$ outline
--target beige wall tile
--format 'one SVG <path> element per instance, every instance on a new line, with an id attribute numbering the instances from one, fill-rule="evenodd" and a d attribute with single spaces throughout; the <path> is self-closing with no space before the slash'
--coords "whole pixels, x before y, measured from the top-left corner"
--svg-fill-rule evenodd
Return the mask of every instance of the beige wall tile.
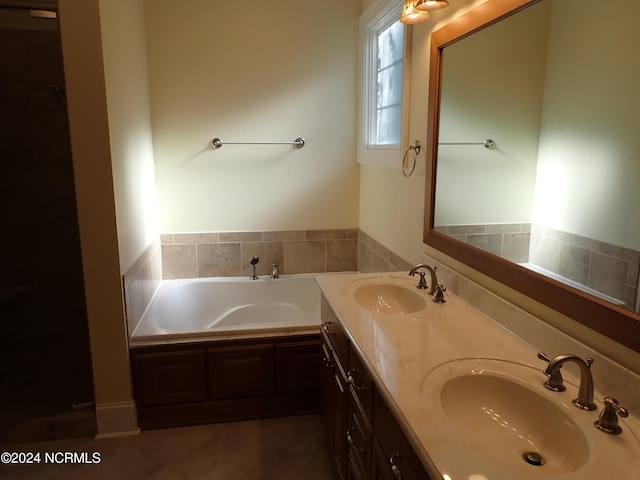
<path id="1" fill-rule="evenodd" d="M 279 231 L 263 232 L 263 241 L 279 241 L 302 240 L 306 240 L 306 231 L 299 230 L 297 231 Z"/>
<path id="2" fill-rule="evenodd" d="M 624 299 L 626 295 L 627 262 L 600 254 L 593 253 L 591 259 L 588 286 L 596 290 L 611 296 L 617 299 Z"/>
<path id="3" fill-rule="evenodd" d="M 489 252 L 499 256 L 501 255 L 502 245 L 502 234 L 482 234 L 480 235 L 468 235 L 467 240 L 469 244 L 481 249 Z"/>
<path id="4" fill-rule="evenodd" d="M 219 242 L 248 242 L 263 241 L 263 232 L 219 232 Z"/>
<path id="5" fill-rule="evenodd" d="M 395 254 L 396 253 L 391 252 L 389 256 L 389 261 L 394 268 L 399 271 L 409 271 L 413 266 L 412 264 Z"/>
<path id="6" fill-rule="evenodd" d="M 197 277 L 196 253 L 196 245 L 162 245 L 162 264 L 163 278 L 167 279 L 186 278 L 193 278 Z"/>
<path id="7" fill-rule="evenodd" d="M 566 244 L 561 244 L 559 255 L 559 268 L 556 272 L 568 279 L 575 281 L 584 285 L 588 284 L 590 258 L 590 252 L 582 248 Z"/>
<path id="8" fill-rule="evenodd" d="M 359 272 L 366 273 L 396 271 L 396 269 L 378 255 L 370 248 L 362 242 L 359 242 L 357 249 L 357 268 Z"/>
<path id="9" fill-rule="evenodd" d="M 557 272 L 559 268 L 559 253 L 561 243 L 557 240 L 546 237 L 540 235 L 534 234 L 531 239 L 530 262 L 553 272 Z"/>
<path id="10" fill-rule="evenodd" d="M 241 276 L 241 243 L 219 243 L 217 244 L 199 244 L 197 250 L 197 277 L 236 276 Z"/>
<path id="11" fill-rule="evenodd" d="M 326 242 L 322 241 L 291 241 L 285 243 L 284 256 L 284 267 L 289 274 L 304 273 L 320 273 L 326 271 Z"/>
<path id="12" fill-rule="evenodd" d="M 339 230 L 310 230 L 306 231 L 306 240 L 318 240 L 341 239 L 346 239 L 346 230 L 337 229 Z"/>
<path id="13" fill-rule="evenodd" d="M 217 243 L 219 239 L 218 233 L 213 232 L 209 233 L 174 233 L 174 244 L 188 244 L 195 243 L 193 244 L 208 243 Z"/>
<path id="14" fill-rule="evenodd" d="M 329 272 L 352 271 L 357 270 L 357 242 L 354 238 L 350 240 L 328 240 L 326 245 L 327 253 L 326 270 Z"/>
<path id="15" fill-rule="evenodd" d="M 174 234 L 170 233 L 168 234 L 161 234 L 160 237 L 161 244 L 173 244 L 174 242 Z"/>
<path id="16" fill-rule="evenodd" d="M 256 271 L 258 276 L 265 275 L 270 275 L 273 263 L 278 263 L 280 274 L 287 273 L 284 264 L 284 242 L 280 241 L 275 241 L 271 242 L 245 242 L 241 244 L 241 265 L 242 275 L 250 276 L 251 270 L 250 260 L 252 256 L 258 256 L 259 262 L 256 266 Z"/>
<path id="17" fill-rule="evenodd" d="M 631 286 L 637 287 L 639 281 L 640 259 L 640 255 L 636 254 L 633 258 L 628 264 L 628 267 L 626 283 Z"/>
<path id="18" fill-rule="evenodd" d="M 529 261 L 530 237 L 529 233 L 516 233 L 512 234 L 504 234 L 503 239 L 502 256 L 507 259 L 515 263 L 524 263 Z"/>
<path id="19" fill-rule="evenodd" d="M 485 233 L 485 225 L 461 225 L 459 226 L 449 226 L 447 232 L 451 235 L 462 235 L 477 234 L 481 234 Z"/>
<path id="20" fill-rule="evenodd" d="M 522 223 L 517 223 L 515 224 L 487 224 L 485 228 L 486 233 L 520 233 L 522 228 Z"/>

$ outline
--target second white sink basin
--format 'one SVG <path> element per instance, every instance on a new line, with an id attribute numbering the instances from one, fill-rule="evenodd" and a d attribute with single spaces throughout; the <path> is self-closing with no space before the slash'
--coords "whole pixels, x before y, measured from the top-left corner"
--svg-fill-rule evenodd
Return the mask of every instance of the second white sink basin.
<path id="1" fill-rule="evenodd" d="M 424 298 L 417 293 L 400 286 L 392 284 L 378 284 L 374 283 L 360 286 L 353 293 L 354 298 L 359 305 L 373 312 L 388 314 L 410 314 L 422 310 L 426 305 Z"/>
<path id="2" fill-rule="evenodd" d="M 530 389 L 510 379 L 494 374 L 468 374 L 453 378 L 444 384 L 440 394 L 443 409 L 452 425 L 462 433 L 467 440 L 488 454 L 515 467 L 538 466 L 544 465 L 544 473 L 554 473 L 572 471 L 584 465 L 589 457 L 589 446 L 584 435 L 578 426 L 562 408 Z"/>
<path id="3" fill-rule="evenodd" d="M 640 456 L 640 446 L 633 432 L 625 426 L 622 435 L 608 435 L 593 427 L 599 413 L 580 410 L 571 403 L 577 392 L 576 386 L 567 383 L 567 392 L 551 392 L 543 387 L 544 377 L 542 369 L 506 360 L 485 358 L 464 358 L 442 363 L 425 376 L 421 386 L 422 400 L 429 411 L 427 449 L 444 471 L 460 471 L 461 458 L 465 458 L 465 474 L 451 477 L 467 479 L 472 474 L 483 474 L 477 478 L 531 480 L 545 478 L 580 480 L 608 478 L 637 479 L 632 466 Z"/>

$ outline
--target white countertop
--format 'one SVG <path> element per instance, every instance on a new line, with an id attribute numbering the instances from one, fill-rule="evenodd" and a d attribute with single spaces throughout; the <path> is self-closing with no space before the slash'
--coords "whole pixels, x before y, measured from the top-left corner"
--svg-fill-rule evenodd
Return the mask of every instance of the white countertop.
<path id="1" fill-rule="evenodd" d="M 374 281 L 412 288 L 417 284 L 417 277 L 410 277 L 404 272 L 385 274 L 341 274 L 320 276 L 317 280 L 325 297 L 374 377 L 377 387 L 397 417 L 433 479 L 460 480 L 514 480 L 514 469 L 505 469 L 501 462 L 480 453 L 456 434 L 449 436 L 431 426 L 429 419 L 442 414 L 442 408 L 425 401 L 423 381 L 434 368 L 446 362 L 466 358 L 497 358 L 530 365 L 539 371 L 540 394 L 556 401 L 560 398 L 571 400 L 576 397 L 577 368 L 570 367 L 563 369 L 568 391 L 561 393 L 548 391 L 542 385 L 546 378 L 543 372 L 546 364 L 535 357 L 538 351 L 450 292 L 445 292 L 446 304 L 433 303 L 425 291 L 415 290 L 426 297 L 426 307 L 417 313 L 401 315 L 374 313 L 362 307 L 353 300 L 352 293 L 358 286 Z M 565 479 L 605 478 L 628 479 L 640 479 L 640 458 L 633 449 L 628 456 L 629 465 L 592 461 L 598 456 L 592 455 L 583 468 L 554 477 Z M 619 423 L 626 428 L 621 436 L 608 435 L 593 429 L 600 437 L 594 434 L 595 442 L 590 442 L 591 453 L 603 442 L 619 442 L 623 434 L 635 445 L 638 441 L 634 433 L 639 431 L 637 420 L 630 417 Z M 539 479 L 545 476 L 540 468 L 527 465 L 523 462 L 522 472 L 518 471 L 518 479 Z M 584 415 L 587 422 L 594 423 L 603 405 L 595 384 L 598 412 L 576 412 Z"/>

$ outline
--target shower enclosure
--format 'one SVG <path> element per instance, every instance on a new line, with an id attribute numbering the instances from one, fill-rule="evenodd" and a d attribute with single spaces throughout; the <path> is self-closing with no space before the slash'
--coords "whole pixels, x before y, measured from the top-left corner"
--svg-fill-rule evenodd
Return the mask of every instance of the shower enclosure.
<path id="1" fill-rule="evenodd" d="M 39 420 L 73 416 L 72 412 L 92 406 L 94 395 L 72 165 L 64 88 L 64 79 L 59 30 L 54 8 L 41 11 L 49 2 L 8 2 L 0 0 L 0 216 L 2 228 L 0 235 L 0 418 L 0 443 L 11 432 L 28 431 L 19 440 L 49 439 L 53 436 L 51 424 Z M 56 436 L 66 436 L 62 430 Z"/>

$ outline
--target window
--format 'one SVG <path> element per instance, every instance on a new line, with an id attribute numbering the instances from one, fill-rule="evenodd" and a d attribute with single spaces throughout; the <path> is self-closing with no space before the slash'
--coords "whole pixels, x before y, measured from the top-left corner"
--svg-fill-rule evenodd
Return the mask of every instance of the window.
<path id="1" fill-rule="evenodd" d="M 359 136 L 358 163 L 393 166 L 399 164 L 406 125 L 403 101 L 407 92 L 408 69 L 407 26 L 399 22 L 402 5 L 402 1 L 377 0 L 363 15 L 360 20 L 360 75 Z"/>
<path id="2" fill-rule="evenodd" d="M 375 145 L 400 144 L 402 121 L 402 103 L 404 52 L 404 25 L 398 21 L 377 35 L 376 91 L 376 105 L 374 114 L 375 122 L 370 131 L 371 137 L 368 144 Z"/>

